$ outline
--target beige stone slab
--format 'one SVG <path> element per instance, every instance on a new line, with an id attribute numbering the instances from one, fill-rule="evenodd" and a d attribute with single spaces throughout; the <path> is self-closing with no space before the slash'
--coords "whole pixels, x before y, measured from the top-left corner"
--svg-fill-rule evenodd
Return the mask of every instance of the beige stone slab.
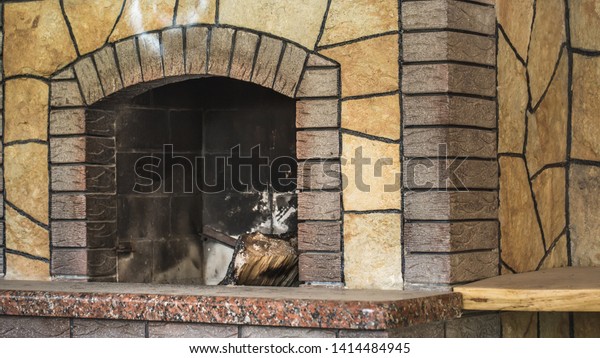
<path id="1" fill-rule="evenodd" d="M 399 95 L 393 95 L 389 96 L 385 96 L 345 101 L 342 104 L 342 115 L 341 119 L 342 127 L 347 129 L 375 136 L 396 140 L 400 139 L 400 126 L 401 120 Z"/>
<path id="2" fill-rule="evenodd" d="M 207 59 L 207 54 L 208 28 L 204 27 L 192 27 L 186 29 L 186 73 L 191 74 L 202 74 L 206 73 Z"/>
<path id="3" fill-rule="evenodd" d="M 212 24 L 215 20 L 217 0 L 179 0 L 178 5 L 176 21 L 176 24 L 182 25 L 197 24 L 195 23 Z"/>
<path id="4" fill-rule="evenodd" d="M 398 55 L 398 35 L 387 35 L 321 51 L 320 54 L 336 61 L 341 64 L 342 95 L 344 97 L 388 92 L 398 90 L 399 86 L 398 78 L 399 74 Z"/>
<path id="5" fill-rule="evenodd" d="M 447 92 L 494 97 L 496 94 L 496 71 L 492 69 L 459 64 L 413 64 L 404 66 L 402 80 L 404 93 L 434 93 Z"/>
<path id="6" fill-rule="evenodd" d="M 343 198 L 345 210 L 355 210 L 359 211 L 374 210 L 401 209 L 401 169 L 399 153 L 399 144 L 381 142 L 348 134 L 342 134 L 342 156 L 345 160 L 342 166 L 344 194 Z M 355 164 L 357 160 L 363 164 Z"/>
<path id="7" fill-rule="evenodd" d="M 569 0 L 570 19 L 569 19 L 571 35 L 571 42 L 572 46 L 584 49 L 598 51 L 600 50 L 600 39 L 597 35 L 600 30 L 600 4 L 595 0 Z"/>
<path id="8" fill-rule="evenodd" d="M 298 159 L 329 158 L 335 158 L 339 156 L 339 132 L 336 130 L 324 130 L 320 131 L 303 131 L 297 132 L 297 155 Z"/>
<path id="9" fill-rule="evenodd" d="M 402 100 L 403 104 L 403 121 L 404 125 L 469 125 L 487 128 L 496 128 L 496 101 L 490 100 L 460 96 L 438 95 L 432 96 L 403 96 Z"/>
<path id="10" fill-rule="evenodd" d="M 74 64 L 74 68 L 80 85 L 81 91 L 87 104 L 92 104 L 104 97 L 103 89 L 95 66 L 91 57 L 84 57 Z"/>
<path id="11" fill-rule="evenodd" d="M 331 2 L 322 38 L 319 44 L 320 46 L 344 42 L 366 36 L 398 30 L 398 2 L 394 0 L 385 0 L 381 1 L 367 0 L 336 0 Z"/>
<path id="12" fill-rule="evenodd" d="M 298 219 L 303 221 L 306 220 L 339 220 L 341 217 L 340 194 L 339 192 L 321 192 L 315 191 L 313 192 L 300 192 L 298 195 Z"/>
<path id="13" fill-rule="evenodd" d="M 574 333 L 574 337 L 579 338 L 596 338 L 600 337 L 600 313 L 589 313 L 575 313 L 573 319 Z"/>
<path id="14" fill-rule="evenodd" d="M 235 46 L 233 50 L 233 55 L 231 63 L 230 77 L 246 81 L 250 81 L 252 74 L 255 56 L 257 49 L 259 37 L 258 35 L 248 32 L 237 30 L 235 37 Z"/>
<path id="15" fill-rule="evenodd" d="M 127 0 L 122 14 L 111 35 L 109 41 L 114 42 L 137 34 L 160 29 L 171 26 L 173 22 L 174 7 L 176 0 L 147 1 L 141 0 Z"/>
<path id="16" fill-rule="evenodd" d="M 4 73 L 7 77 L 22 74 L 31 74 L 43 76 L 49 76 L 75 59 L 77 55 L 58 1 L 38 1 L 36 2 L 29 2 L 9 3 L 4 5 L 4 48 L 3 55 Z"/>
<path id="17" fill-rule="evenodd" d="M 142 74 L 140 61 L 138 53 L 138 46 L 135 38 L 115 43 L 115 47 L 124 86 L 127 87 L 142 82 Z"/>
<path id="18" fill-rule="evenodd" d="M 600 161 L 600 127 L 598 124 L 598 113 L 600 113 L 600 101 L 598 101 L 598 83 L 600 83 L 600 57 L 591 57 L 575 54 L 573 58 L 573 93 L 572 116 L 572 145 L 571 158 Z"/>
<path id="19" fill-rule="evenodd" d="M 460 157 L 496 158 L 496 133 L 486 130 L 466 128 L 406 128 L 403 133 L 404 149 L 404 156 L 409 157 L 439 157 L 443 156 Z"/>
<path id="20" fill-rule="evenodd" d="M 180 76 L 185 74 L 184 71 L 183 34 L 183 30 L 180 28 L 173 28 L 162 31 L 162 36 L 164 60 L 165 76 Z"/>
<path id="21" fill-rule="evenodd" d="M 105 95 L 107 96 L 122 89 L 123 85 L 119 71 L 117 67 L 115 52 L 113 46 L 106 46 L 94 54 L 94 59 L 98 73 Z"/>
<path id="22" fill-rule="evenodd" d="M 408 1 L 402 2 L 402 23 L 405 30 L 440 29 L 446 28 L 476 32 L 489 35 L 495 34 L 495 22 L 494 9 L 490 7 L 481 6 L 477 4 L 451 0 L 428 0 L 426 1 Z"/>
<path id="23" fill-rule="evenodd" d="M 53 81 L 50 86 L 51 90 L 51 94 L 50 105 L 53 107 L 62 107 L 83 106 L 85 103 L 83 99 L 79 85 L 76 80 L 70 80 L 68 81 Z"/>
<path id="24" fill-rule="evenodd" d="M 330 100 L 301 100 L 296 103 L 296 127 L 299 128 L 336 127 L 338 124 L 338 101 L 334 99 Z"/>
<path id="25" fill-rule="evenodd" d="M 578 266 L 600 266 L 600 227 L 600 188 L 600 167 L 580 165 L 571 165 L 571 169 L 569 175 L 569 208 L 571 243 L 571 252 L 573 265 Z"/>
<path id="26" fill-rule="evenodd" d="M 310 49 L 314 48 L 320 31 L 327 5 L 327 0 L 306 0 L 301 2 L 293 0 L 219 0 L 219 19 L 220 23 L 254 30 L 279 36 L 298 43 Z"/>
<path id="27" fill-rule="evenodd" d="M 523 312 L 505 312 L 500 314 L 502 326 L 502 338 L 537 338 L 538 334 L 538 322 L 537 313 Z"/>
<path id="28" fill-rule="evenodd" d="M 540 338 L 570 338 L 569 327 L 569 314 L 561 312 L 554 312 L 546 313 L 548 312 L 543 312 L 539 314 L 540 331 L 539 329 Z"/>
<path id="29" fill-rule="evenodd" d="M 30 259 L 16 254 L 6 253 L 6 274 L 5 278 L 8 280 L 29 280 L 46 281 L 50 280 L 49 263 L 37 260 Z"/>
<path id="30" fill-rule="evenodd" d="M 532 105 L 536 105 L 542 96 L 545 90 L 548 86 L 557 63 L 560 59 L 559 57 L 560 51 L 566 39 L 565 22 L 565 0 L 546 0 L 536 2 L 536 16 L 534 20 L 528 57 L 528 70 Z"/>
<path id="31" fill-rule="evenodd" d="M 407 219 L 412 220 L 427 220 L 431 221 L 450 220 L 471 220 L 496 219 L 498 216 L 498 196 L 496 192 L 490 191 L 458 191 L 454 192 L 446 191 L 407 191 L 404 196 L 404 214 Z"/>
<path id="32" fill-rule="evenodd" d="M 307 52 L 301 48 L 292 44 L 286 44 L 278 71 L 276 75 L 273 87 L 274 90 L 289 97 L 294 97 L 303 70 L 307 55 Z"/>
<path id="33" fill-rule="evenodd" d="M 405 255 L 405 280 L 412 283 L 431 284 L 453 284 L 461 282 L 469 282 L 495 276 L 498 274 L 498 251 L 487 251 L 465 252 L 446 254 L 435 253 L 419 254 L 409 254 Z"/>
<path id="34" fill-rule="evenodd" d="M 99 48 L 104 45 L 112 30 L 124 4 L 124 0 L 96 0 L 92 1 L 70 0 L 63 0 L 64 9 L 70 23 L 72 31 L 77 43 L 80 54 L 87 54 Z"/>
<path id="35" fill-rule="evenodd" d="M 405 62 L 444 61 L 444 60 L 470 62 L 489 65 L 495 65 L 496 61 L 495 46 L 496 48 L 495 39 L 488 37 L 470 34 L 442 31 L 437 32 L 409 33 L 403 34 L 403 57 Z"/>
<path id="36" fill-rule="evenodd" d="M 547 270 L 495 277 L 469 284 L 455 287 L 453 291 L 463 294 L 463 308 L 469 310 L 551 312 L 600 312 L 600 268 L 565 267 Z"/>
<path id="37" fill-rule="evenodd" d="M 498 247 L 498 235 L 499 231 L 498 224 L 494 222 L 481 221 L 481 222 L 474 221 L 472 222 L 457 222 L 449 223 L 427 222 L 404 223 L 404 234 L 405 250 L 408 253 L 421 252 L 455 252 L 472 250 L 495 249 Z"/>
<path id="38" fill-rule="evenodd" d="M 402 218 L 400 214 L 345 214 L 344 219 L 344 273 L 347 287 L 359 289 L 371 288 L 386 289 L 402 289 L 403 285 L 402 274 L 402 250 L 400 242 Z"/>
<path id="39" fill-rule="evenodd" d="M 226 28 L 213 28 L 211 31 L 209 51 L 208 73 L 212 75 L 223 76 L 227 76 L 229 67 L 230 58 L 231 58 L 234 30 Z"/>
<path id="40" fill-rule="evenodd" d="M 498 46 L 498 103 L 499 119 L 498 128 L 499 136 L 498 153 L 522 153 L 525 139 L 525 116 L 528 100 L 528 92 L 526 74 L 526 70 L 522 63 L 518 60 L 515 54 L 510 47 L 503 36 L 499 33 Z"/>
<path id="41" fill-rule="evenodd" d="M 319 68 L 308 68 L 305 72 L 303 77 L 301 80 L 297 93 L 297 97 L 303 98 L 306 97 L 333 97 L 339 95 L 339 68 L 329 68 L 325 69 Z"/>
<path id="42" fill-rule="evenodd" d="M 4 143 L 19 140 L 27 140 L 32 139 L 47 140 L 48 130 L 48 108 L 49 86 L 45 83 L 36 79 L 26 78 L 20 78 L 11 80 L 5 82 L 5 103 L 4 118 L 5 122 L 4 135 Z"/>
<path id="43" fill-rule="evenodd" d="M 6 248 L 14 250 L 38 257 L 49 259 L 50 255 L 49 231 L 33 222 L 10 207 L 6 207 Z"/>
<path id="44" fill-rule="evenodd" d="M 447 189 L 451 190 L 488 189 L 492 190 L 498 188 L 498 174 L 497 161 L 481 160 L 427 159 L 420 159 L 412 158 L 404 161 L 404 187 L 411 189 Z"/>
<path id="45" fill-rule="evenodd" d="M 522 0 L 518 1 L 510 0 L 497 0 L 496 9 L 498 22 L 503 28 L 511 42 L 518 52 L 521 57 L 526 60 L 529 43 L 534 11 L 533 6 L 535 0 Z"/>
<path id="46" fill-rule="evenodd" d="M 152 81 L 163 77 L 164 75 L 160 38 L 158 33 L 149 33 L 138 36 L 139 53 L 142 72 L 143 81 Z"/>
<path id="47" fill-rule="evenodd" d="M 517 272 L 522 272 L 535 270 L 545 253 L 542 240 L 540 227 L 537 220 L 534 204 L 529 185 L 529 181 L 524 162 L 521 158 L 501 157 L 499 161 L 500 165 L 500 203 L 499 218 L 501 226 L 501 238 L 502 260 Z"/>
<path id="48" fill-rule="evenodd" d="M 28 214 L 40 222 L 48 224 L 48 204 L 49 197 L 48 188 L 49 184 L 48 171 L 48 146 L 36 143 L 29 143 L 25 144 L 20 144 L 4 148 L 5 161 L 4 162 L 4 172 L 6 199 L 14 205 Z"/>
<path id="49" fill-rule="evenodd" d="M 565 227 L 566 223 L 565 203 L 566 189 L 566 172 L 564 168 L 548 168 L 539 174 L 532 182 L 532 186 L 536 200 L 537 206 L 545 236 L 548 244 L 558 237 Z"/>
<path id="50" fill-rule="evenodd" d="M 549 252 L 547 256 L 542 263 L 540 267 L 541 270 L 547 269 L 564 267 L 568 266 L 568 255 L 567 242 L 566 235 L 562 235 L 555 244 L 554 246 L 549 248 Z"/>
<path id="51" fill-rule="evenodd" d="M 532 175 L 537 172 L 547 164 L 565 162 L 567 158 L 567 152 L 568 98 L 568 57 L 566 53 L 562 57 L 555 76 L 540 106 L 533 114 L 528 113 L 527 147 L 526 148 L 527 164 Z"/>
<path id="52" fill-rule="evenodd" d="M 252 76 L 252 82 L 268 88 L 272 88 L 280 58 L 281 52 L 283 49 L 283 45 L 282 41 L 266 36 L 261 36 L 260 43 Z"/>

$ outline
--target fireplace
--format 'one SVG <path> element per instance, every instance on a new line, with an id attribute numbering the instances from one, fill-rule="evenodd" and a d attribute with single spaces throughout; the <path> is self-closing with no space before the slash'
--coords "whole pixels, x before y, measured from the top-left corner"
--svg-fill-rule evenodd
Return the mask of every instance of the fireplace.
<path id="1" fill-rule="evenodd" d="M 216 283 L 222 271 L 205 267 L 210 258 L 229 259 L 231 239 L 249 230 L 297 233 L 300 284 L 391 289 L 445 287 L 498 274 L 498 189 L 494 9 L 486 2 L 439 1 L 369 2 L 276 2 L 261 1 L 208 1 L 212 15 L 201 13 L 193 1 L 160 1 L 161 7 L 138 8 L 144 2 L 126 1 L 112 12 L 100 11 L 97 2 L 40 2 L 14 2 L 4 5 L 3 159 L 5 240 L 0 241 L 2 268 L 7 278 L 67 280 Z M 235 142 L 240 141 L 240 160 L 253 156 L 253 143 L 243 141 L 258 137 L 266 139 L 256 148 L 271 164 L 277 157 L 294 158 L 297 167 L 282 164 L 279 176 L 296 184 L 278 191 L 269 186 L 227 193 L 206 193 L 212 182 L 198 184 L 196 157 L 219 165 L 219 155 L 235 156 Z M 263 117 L 242 110 L 238 119 L 222 114 L 238 107 L 235 97 L 250 101 L 265 92 L 279 99 L 267 108 L 287 113 L 274 121 L 249 125 Z M 189 94 L 205 92 L 219 108 L 205 109 Z M 260 182 L 272 169 L 250 173 L 241 165 L 242 180 Z M 220 243 L 209 238 L 222 234 Z M 141 192 L 131 191 L 137 183 Z"/>
<path id="2" fill-rule="evenodd" d="M 80 278 L 99 281 L 216 284 L 223 278 L 231 258 L 233 241 L 244 233 L 257 232 L 298 238 L 300 282 L 335 284 L 341 282 L 341 201 L 339 109 L 339 65 L 281 40 L 240 30 L 220 28 L 194 27 L 172 29 L 142 35 L 105 47 L 58 74 L 52 84 L 53 106 L 50 133 L 52 188 L 51 222 L 53 242 L 52 273 L 55 277 Z M 182 50 L 185 33 L 184 57 L 176 49 Z"/>

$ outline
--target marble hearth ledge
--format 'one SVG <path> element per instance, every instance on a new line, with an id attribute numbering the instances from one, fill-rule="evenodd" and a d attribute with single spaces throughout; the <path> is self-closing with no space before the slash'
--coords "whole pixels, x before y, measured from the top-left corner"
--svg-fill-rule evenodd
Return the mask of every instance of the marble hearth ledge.
<path id="1" fill-rule="evenodd" d="M 290 288 L 202 286 L 157 285 L 139 284 L 44 282 L 0 280 L 0 315 L 5 315 L 159 321 L 246 325 L 369 330 L 387 330 L 436 321 L 442 321 L 460 317 L 462 301 L 460 294 L 449 292 L 434 292 L 355 290 L 310 287 Z"/>

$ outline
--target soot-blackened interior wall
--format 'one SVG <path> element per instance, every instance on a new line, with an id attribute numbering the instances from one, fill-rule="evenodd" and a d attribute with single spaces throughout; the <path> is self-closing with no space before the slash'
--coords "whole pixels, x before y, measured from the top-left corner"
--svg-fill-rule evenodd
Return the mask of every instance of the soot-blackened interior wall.
<path id="1" fill-rule="evenodd" d="M 269 165 L 263 165 L 253 179 L 252 164 L 259 160 L 266 164 L 278 157 L 295 157 L 295 101 L 262 87 L 224 78 L 203 78 L 167 85 L 146 92 L 125 103 L 116 104 L 117 230 L 118 282 L 143 282 L 217 284 L 224 275 L 232 254 L 232 249 L 215 241 L 204 241 L 200 235 L 206 225 L 234 237 L 247 232 L 258 230 L 265 233 L 283 233 L 296 230 L 296 201 L 294 184 L 282 193 L 280 188 L 271 186 Z M 296 169 L 292 167 L 288 176 L 295 179 Z M 239 152 L 240 160 L 230 159 Z"/>

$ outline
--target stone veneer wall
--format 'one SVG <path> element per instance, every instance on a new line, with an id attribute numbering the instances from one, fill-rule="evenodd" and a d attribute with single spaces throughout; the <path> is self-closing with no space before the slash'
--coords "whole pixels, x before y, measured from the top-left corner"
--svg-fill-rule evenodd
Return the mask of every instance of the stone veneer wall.
<path id="1" fill-rule="evenodd" d="M 600 93 L 600 3 L 595 0 L 497 0 L 498 36 L 499 163 L 500 167 L 500 205 L 502 274 L 507 274 L 567 266 L 599 266 L 600 262 L 600 108 L 598 100 Z M 600 314 L 538 313 L 508 313 L 502 315 L 504 336 L 575 337 L 600 337 Z"/>
<path id="2" fill-rule="evenodd" d="M 308 282 L 340 282 L 351 288 L 389 288 L 445 286 L 498 274 L 495 55 L 494 0 L 459 1 L 455 0 L 401 1 L 347 0 L 212 0 L 200 3 L 189 0 L 140 1 L 136 0 L 45 0 L 3 4 L 4 34 L 3 52 L 4 136 L 4 176 L 6 187 L 5 270 L 7 279 L 85 278 L 86 241 L 72 241 L 63 234 L 81 233 L 82 227 L 53 225 L 53 221 L 81 219 L 97 196 L 84 197 L 80 192 L 88 183 L 76 182 L 65 193 L 55 187 L 54 165 L 73 153 L 58 145 L 85 141 L 80 128 L 74 133 L 64 127 L 53 133 L 53 118 L 74 119 L 74 112 L 132 83 L 179 74 L 164 71 L 177 71 L 181 62 L 168 62 L 173 50 L 191 38 L 186 35 L 210 30 L 208 52 L 218 54 L 222 59 L 208 65 L 208 73 L 244 79 L 244 72 L 232 76 L 237 46 L 254 55 L 253 36 L 272 40 L 261 42 L 267 48 L 271 42 L 314 55 L 301 74 L 314 92 L 311 100 L 298 102 L 299 135 L 298 147 L 304 146 L 309 157 L 340 157 L 344 192 L 307 190 L 299 197 L 300 211 L 315 206 L 321 210 L 298 227 L 304 249 L 299 264 L 306 269 L 301 279 Z M 139 62 L 120 62 L 119 47 L 128 52 L 131 42 L 140 44 L 142 73 L 117 71 L 110 54 L 116 51 L 120 70 L 140 68 Z M 377 167 L 374 159 L 364 166 L 363 179 L 371 191 L 361 191 L 351 159 L 360 148 L 364 157 L 391 159 Z M 163 45 L 160 58 L 144 57 L 144 47 L 154 42 Z M 287 56 L 261 58 L 256 61 L 269 68 Z M 337 146 L 322 138 L 337 128 Z M 249 42 L 230 38 L 235 29 Z M 62 163 L 83 165 L 88 157 Z M 452 168 L 451 162 L 467 158 L 461 167 Z M 321 86 L 339 82 L 334 92 Z M 55 271 L 69 265 L 80 270 Z M 440 143 L 447 143 L 447 152 L 440 153 Z M 334 156 L 318 156 L 335 149 Z M 65 206 L 74 217 L 65 215 Z M 139 80 L 126 83 L 131 76 Z M 101 254 L 97 262 L 106 263 Z M 86 146 L 100 140 L 90 139 Z M 421 182 L 433 184 L 428 189 Z"/>
<path id="3" fill-rule="evenodd" d="M 301 245 L 301 280 L 308 282 L 344 282 L 351 287 L 375 287 L 402 288 L 400 190 L 383 192 L 383 184 L 393 184 L 400 169 L 400 138 L 398 1 L 258 1 L 174 1 L 103 0 L 90 2 L 71 0 L 3 3 L 4 33 L 4 142 L 6 195 L 5 264 L 6 279 L 86 278 L 86 264 L 108 264 L 107 275 L 112 273 L 110 251 L 86 247 L 84 218 L 94 216 L 100 195 L 81 195 L 90 184 L 81 179 L 91 158 L 81 157 L 81 148 L 89 145 L 110 150 L 100 137 L 84 137 L 90 130 L 65 125 L 81 119 L 82 108 L 141 79 L 129 70 L 139 70 L 140 64 L 119 53 L 128 51 L 131 44 L 139 44 L 143 82 L 179 74 L 182 58 L 169 62 L 172 48 L 181 50 L 182 42 L 199 43 L 204 39 L 211 58 L 187 58 L 185 74 L 227 75 L 246 80 L 247 71 L 235 72 L 236 52 L 241 47 L 241 61 L 256 59 L 256 68 L 265 67 L 266 79 L 254 75 L 252 81 L 271 87 L 294 96 L 297 80 L 286 83 L 296 72 L 275 78 L 278 69 L 297 71 L 294 60 L 301 55 L 302 84 L 310 90 L 307 94 L 300 89 L 298 97 L 313 97 L 298 103 L 298 158 L 339 158 L 341 148 L 366 147 L 369 155 L 392 157 L 392 165 L 384 166 L 371 193 L 361 193 L 351 182 L 346 188 L 343 202 L 339 190 L 320 191 L 312 186 L 299 195 L 299 210 Z M 160 57 L 147 56 L 144 51 L 154 42 L 162 46 Z M 306 63 L 306 51 L 333 59 L 343 67 L 313 56 Z M 195 60 L 207 62 L 206 71 L 192 68 Z M 343 247 L 347 257 L 344 277 L 341 252 Z M 369 223 L 376 233 L 363 230 L 363 223 Z M 365 118 L 372 118 L 375 123 L 365 126 Z M 349 213 L 342 224 L 342 208 Z M 362 269 L 353 268 L 353 262 L 360 262 Z M 277 64 L 291 61 L 292 68 Z M 343 136 L 338 133 L 340 124 L 345 128 Z M 119 61 L 116 65 L 112 53 L 116 53 Z M 378 255 L 362 255 L 370 250 Z M 365 212 L 383 210 L 374 215 Z M 369 242 L 375 236 L 377 245 Z M 361 256 L 359 261 L 347 258 Z M 343 104 L 336 104 L 341 95 Z"/>

